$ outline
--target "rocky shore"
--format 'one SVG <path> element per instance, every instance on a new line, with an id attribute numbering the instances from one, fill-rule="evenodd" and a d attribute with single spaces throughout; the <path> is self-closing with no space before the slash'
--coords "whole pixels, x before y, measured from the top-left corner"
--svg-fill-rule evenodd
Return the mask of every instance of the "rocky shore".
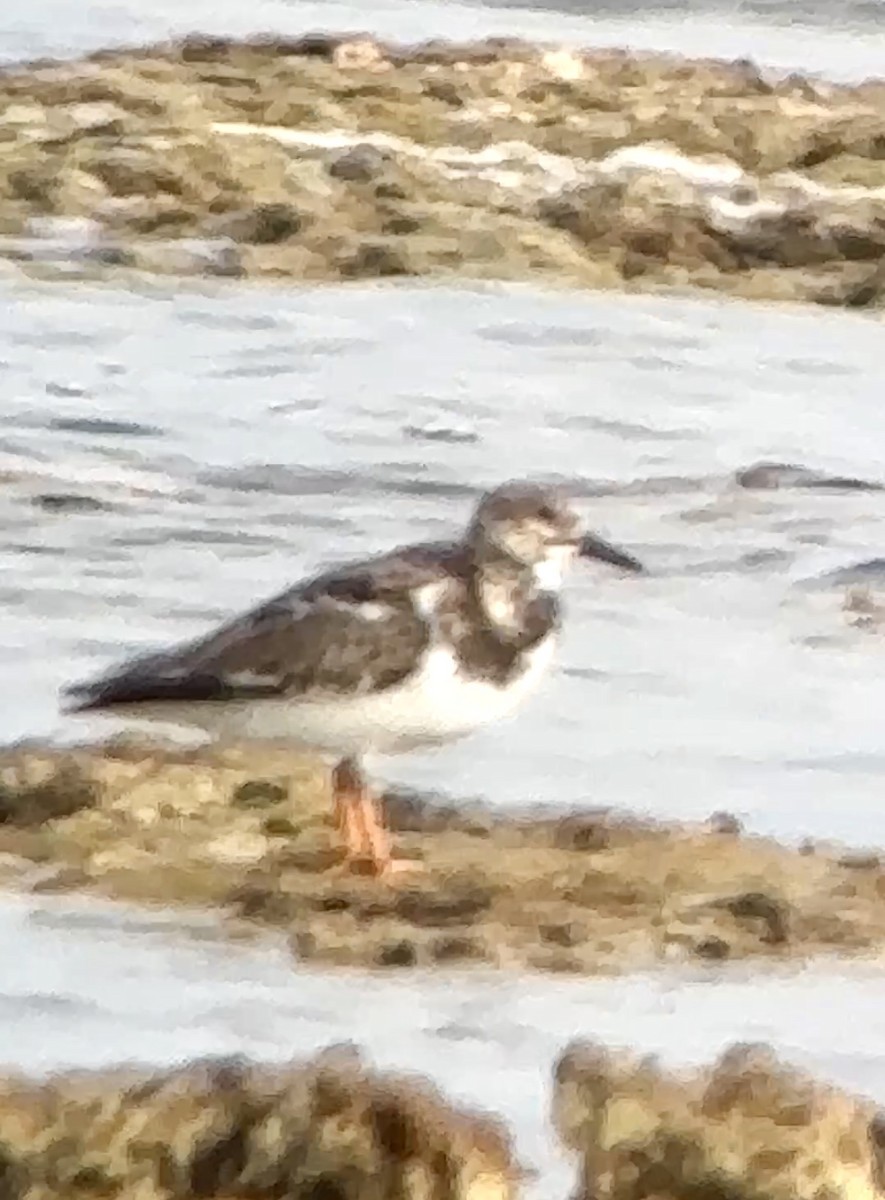
<path id="1" fill-rule="evenodd" d="M 579 52 L 506 40 L 397 47 L 372 37 L 318 35 L 238 41 L 202 36 L 140 49 L 101 52 L 75 62 L 29 62 L 0 72 L 0 255 L 9 270 L 51 271 L 53 264 L 93 274 L 132 269 L 164 274 L 328 281 L 400 277 L 497 279 L 634 290 L 700 287 L 743 296 L 865 308 L 882 306 L 885 289 L 885 80 L 847 87 L 799 77 L 769 79 L 750 62 L 692 61 L 606 50 Z"/>
<path id="2" fill-rule="evenodd" d="M 356 1046 L 330 1046 L 308 1063 L 267 1067 L 240 1060 L 204 1060 L 163 1072 L 123 1069 L 60 1074 L 39 1082 L 17 1077 L 0 1077 L 0 1156 L 3 1166 L 3 1195 L 11 1200 L 85 1200 L 98 1196 L 172 1200 L 194 1197 L 238 1200 L 517 1200 L 526 1176 L 506 1127 L 497 1119 L 453 1105 L 422 1079 L 381 1074 L 366 1066 Z M 578 1161 L 576 1200 L 873 1200 L 882 1195 L 883 1119 L 873 1104 L 819 1083 L 782 1063 L 766 1045 L 733 1044 L 711 1067 L 690 1075 L 665 1072 L 656 1061 L 588 1042 L 568 1047 L 555 1065 L 552 1110 L 555 1132 Z"/>
<path id="3" fill-rule="evenodd" d="M 784 1063 L 765 1044 L 734 1044 L 708 1069 L 680 1075 L 666 1072 L 653 1060 L 587 1043 L 571 1046 L 558 1061 L 555 1074 L 554 1119 L 561 1141 L 579 1154 L 581 1179 L 573 1200 L 777 1200 L 875 1200 L 883 1194 L 884 1119 L 873 1103 L 825 1086 Z"/>
<path id="4" fill-rule="evenodd" d="M 141 1200 L 188 1200 L 192 1198 L 321 1200 L 515 1200 L 520 1175 L 506 1130 L 492 1118 L 456 1109 L 423 1081 L 376 1074 L 366 1069 L 355 1048 L 333 1046 L 310 1063 L 268 1068 L 237 1060 L 208 1060 L 165 1072 L 140 1072 L 129 1069 L 60 1075 L 40 1083 L 17 1078 L 0 1078 L 0 1157 L 4 1200 L 85 1200 L 92 1197 L 137 1197 Z"/>
<path id="5" fill-rule="evenodd" d="M 877 854 L 807 844 L 795 849 L 742 833 L 733 818 L 720 813 L 699 827 L 658 824 L 607 811 L 510 815 L 481 807 L 392 794 L 385 802 L 400 854 L 420 861 L 422 869 L 394 885 L 347 871 L 332 819 L 327 774 L 311 762 L 243 747 L 172 753 L 155 747 L 113 743 L 92 749 L 18 748 L 0 756 L 0 884 L 41 891 L 83 890 L 137 902 L 210 907 L 243 928 L 271 927 L 285 931 L 296 959 L 323 964 L 389 967 L 485 965 L 576 974 L 611 974 L 675 963 L 802 960 L 820 954 L 877 956 L 885 945 L 885 864 Z"/>

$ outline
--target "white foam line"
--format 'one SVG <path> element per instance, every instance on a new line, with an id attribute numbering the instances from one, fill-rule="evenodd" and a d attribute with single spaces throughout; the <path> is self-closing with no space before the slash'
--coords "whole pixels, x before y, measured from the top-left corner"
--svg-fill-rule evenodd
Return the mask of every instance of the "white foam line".
<path id="1" fill-rule="evenodd" d="M 581 180 L 579 160 L 538 150 L 526 142 L 501 142 L 478 151 L 471 151 L 456 145 L 427 148 L 413 141 L 378 131 L 316 131 L 244 123 L 216 122 L 211 125 L 213 132 L 232 137 L 265 137 L 287 147 L 322 150 L 348 149 L 360 145 L 369 145 L 404 156 L 431 162 L 451 178 L 468 173 L 481 176 L 504 187 L 514 188 L 526 185 L 526 170 L 534 170 L 546 189 Z"/>
<path id="2" fill-rule="evenodd" d="M 211 126 L 215 133 L 237 137 L 265 137 L 287 147 L 323 150 L 345 149 L 364 144 L 433 163 L 451 178 L 470 173 L 511 189 L 535 184 L 548 193 L 568 185 L 605 178 L 627 181 L 641 174 L 676 175 L 697 190 L 697 198 L 707 203 L 716 217 L 731 224 L 773 216 L 786 211 L 792 202 L 809 200 L 843 202 L 885 199 L 885 187 L 870 188 L 854 185 L 826 185 L 791 171 L 779 172 L 762 181 L 744 171 L 736 162 L 723 156 L 717 159 L 694 158 L 665 143 L 646 143 L 620 147 L 598 161 L 548 153 L 522 141 L 499 142 L 474 152 L 455 145 L 428 148 L 409 140 L 378 131 L 317 131 L 246 123 L 216 122 Z M 764 200 L 758 194 L 763 187 L 777 194 Z M 746 199 L 739 198 L 739 190 L 745 189 Z"/>
<path id="3" fill-rule="evenodd" d="M 265 137 L 287 146 L 299 146 L 323 149 L 346 149 L 358 144 L 368 144 L 404 152 L 419 150 L 418 145 L 385 133 L 371 131 L 366 133 L 340 130 L 326 131 L 303 130 L 286 127 L 237 122 L 212 122 L 211 129 L 217 133 L 236 137 L 252 136 Z"/>
<path id="4" fill-rule="evenodd" d="M 76 488 L 86 486 L 106 488 L 113 494 L 121 491 L 132 496 L 175 495 L 181 490 L 180 484 L 170 477 L 120 466 L 104 465 L 73 459 L 48 468 L 21 455 L 0 453 L 0 475 L 6 475 L 16 483 L 41 489 Z"/>

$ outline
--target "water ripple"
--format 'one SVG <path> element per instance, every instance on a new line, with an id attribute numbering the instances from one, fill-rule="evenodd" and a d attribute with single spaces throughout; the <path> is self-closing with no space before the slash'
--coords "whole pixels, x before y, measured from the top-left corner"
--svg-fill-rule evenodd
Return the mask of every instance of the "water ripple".
<path id="1" fill-rule="evenodd" d="M 879 432 L 881 335 L 874 323 L 834 312 L 794 313 L 705 301 L 441 288 L 262 289 L 228 284 L 212 297 L 169 291 L 161 299 L 99 288 L 27 285 L 46 360 L 22 351 L 23 317 L 8 283 L 5 310 L 14 315 L 0 353 L 11 365 L 0 377 L 0 558 L 13 582 L 3 587 L 0 684 L 17 698 L 2 714 L 7 737 L 65 732 L 54 705 L 57 688 L 95 661 L 181 638 L 331 563 L 417 538 L 445 538 L 460 528 L 480 492 L 502 478 L 529 475 L 564 485 L 600 533 L 641 556 L 650 574 L 633 582 L 596 564 L 578 569 L 568 590 L 560 670 L 518 718 L 437 755 L 409 756 L 384 764 L 385 781 L 509 803 L 600 801 L 662 815 L 703 818 L 715 808 L 738 813 L 748 827 L 795 836 L 798 805 L 805 833 L 885 840 L 877 763 L 885 689 L 873 632 L 855 630 L 843 608 L 848 587 L 881 585 L 885 522 L 881 477 L 885 434 Z M 853 754 L 850 801 L 834 772 L 797 774 L 789 766 L 812 745 L 821 758 Z M 835 404 L 831 388 L 838 375 L 851 382 Z M 117 373 L 95 369 L 97 345 Z M 293 386 L 293 370 L 310 372 L 308 387 Z M 48 396 L 46 379 L 70 385 Z"/>

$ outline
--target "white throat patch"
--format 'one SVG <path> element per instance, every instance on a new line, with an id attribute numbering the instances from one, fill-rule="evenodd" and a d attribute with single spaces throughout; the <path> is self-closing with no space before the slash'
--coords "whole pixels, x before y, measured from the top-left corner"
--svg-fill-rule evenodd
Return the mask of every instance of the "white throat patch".
<path id="1" fill-rule="evenodd" d="M 535 583 L 539 590 L 546 592 L 558 592 L 562 587 L 566 570 L 575 558 L 577 548 L 567 545 L 551 547 L 546 558 L 534 566 L 533 573 Z"/>

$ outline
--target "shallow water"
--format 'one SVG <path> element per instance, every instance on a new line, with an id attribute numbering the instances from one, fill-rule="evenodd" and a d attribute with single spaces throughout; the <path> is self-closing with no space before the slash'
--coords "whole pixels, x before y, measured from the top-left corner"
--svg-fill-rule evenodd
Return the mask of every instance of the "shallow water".
<path id="1" fill-rule="evenodd" d="M 436 37 L 467 39 L 493 35 L 516 36 L 586 46 L 620 46 L 731 58 L 748 56 L 775 69 L 812 71 L 847 81 L 885 74 L 885 0 L 743 0 L 660 0 L 652 5 L 641 0 L 614 0 L 592 5 L 586 0 L 550 0 L 532 5 L 496 0 L 483 4 L 436 0 L 377 0 L 369 11 L 354 0 L 255 0 L 246 6 L 236 0 L 190 0 L 186 6 L 175 0 L 122 0 L 73 5 L 66 0 L 34 0 L 26 7 L 6 5 L 0 13 L 0 63 L 42 55 L 71 55 L 113 44 L 136 44 L 198 30 L 238 36 L 259 31 L 298 33 L 314 29 L 356 31 L 368 29 L 380 36 L 411 42 Z"/>
<path id="2" fill-rule="evenodd" d="M 0 355 L 0 603 L 0 689 L 17 700 L 0 714 L 3 736 L 81 736 L 99 725 L 57 718 L 56 688 L 138 649 L 185 637 L 331 561 L 459 529 L 479 489 L 508 475 L 564 478 L 574 484 L 593 523 L 647 560 L 649 579 L 624 579 L 599 567 L 579 570 L 567 593 L 568 621 L 557 672 L 516 720 L 442 751 L 383 762 L 384 778 L 510 804 L 595 802 L 668 816 L 701 818 L 727 808 L 761 831 L 885 843 L 882 788 L 885 637 L 849 626 L 841 610 L 846 585 L 830 573 L 881 557 L 885 538 L 885 493 L 740 490 L 732 473 L 760 458 L 786 460 L 875 479 L 882 475 L 885 432 L 879 418 L 882 327 L 865 317 L 690 300 L 544 294 L 526 289 L 365 288 L 273 291 L 241 286 L 201 292 L 163 287 L 138 295 L 100 288 L 31 285 L 7 289 Z M 86 497 L 94 507 L 69 512 L 64 495 Z"/>
<path id="3" fill-rule="evenodd" d="M 522 1161 L 540 1173 L 526 1192 L 527 1200 L 564 1200 L 574 1178 L 574 1163 L 556 1148 L 548 1123 L 552 1063 L 571 1038 L 582 1036 L 660 1054 L 665 1064 L 704 1063 L 737 1038 L 770 1040 L 790 1062 L 885 1101 L 881 1063 L 885 1045 L 885 973 L 860 967 L 834 977 L 818 969 L 796 974 L 772 974 L 759 983 L 741 970 L 678 977 L 665 973 L 610 982 L 478 976 L 462 979 L 409 973 L 408 978 L 357 973 L 332 976 L 292 970 L 287 954 L 274 942 L 232 948 L 203 928 L 193 937 L 174 936 L 160 920 L 87 902 L 62 905 L 7 899 L 0 906 L 0 933 L 6 946 L 28 945 L 31 954 L 10 956 L 0 987 L 0 1061 L 39 1074 L 56 1068 L 113 1065 L 125 1061 L 169 1066 L 202 1055 L 244 1054 L 266 1061 L 300 1058 L 334 1042 L 355 1041 L 377 1067 L 427 1073 L 455 1100 L 502 1114 L 513 1129 Z M 851 1009 L 852 1022 L 833 1022 L 833 1013 Z"/>
<path id="4" fill-rule="evenodd" d="M 881 560 L 859 576 L 881 583 L 885 538 L 885 495 L 807 491 L 747 492 L 733 486 L 732 472 L 764 457 L 885 480 L 881 392 L 882 325 L 854 315 L 698 301 L 542 294 L 528 289 L 300 290 L 145 288 L 142 295 L 105 288 L 0 284 L 0 734 L 74 734 L 55 714 L 55 688 L 127 652 L 191 633 L 331 559 L 457 529 L 478 488 L 503 476 L 534 472 L 577 480 L 595 524 L 648 559 L 649 579 L 625 581 L 595 571 L 573 581 L 560 670 L 518 721 L 437 755 L 384 763 L 386 777 L 506 803 L 595 801 L 671 816 L 700 816 L 729 807 L 756 829 L 885 844 L 882 635 L 849 628 L 840 609 L 845 581 L 831 573 Z M 353 982 L 298 970 L 278 944 L 230 948 L 205 923 L 199 936 L 180 937 L 172 920 L 75 901 L 11 899 L 0 904 L 5 966 L 0 986 L 0 1061 L 32 1071 L 134 1059 L 160 1064 L 235 1050 L 270 1059 L 303 1054 L 343 1038 L 360 1042 L 378 1064 L 428 1072 L 452 1095 L 497 1110 L 513 1123 L 523 1155 L 544 1172 L 534 1196 L 565 1197 L 573 1166 L 555 1153 L 546 1123 L 551 1060 L 571 1037 L 584 1033 L 661 1052 L 668 1061 L 704 1061 L 734 1038 L 769 1038 L 791 1059 L 883 1100 L 884 977 L 870 967 L 753 978 L 742 970 L 608 981 L 353 976 Z M 348 0 L 71 3 L 36 0 L 0 12 L 0 60 L 84 50 L 185 32 L 366 28 L 400 39 L 514 33 L 584 44 L 624 44 L 757 59 L 846 78 L 885 73 L 882 0 L 727 5 L 701 0 L 689 6 L 593 5 L 561 0 L 534 9 L 390 0 L 366 10 Z"/>

